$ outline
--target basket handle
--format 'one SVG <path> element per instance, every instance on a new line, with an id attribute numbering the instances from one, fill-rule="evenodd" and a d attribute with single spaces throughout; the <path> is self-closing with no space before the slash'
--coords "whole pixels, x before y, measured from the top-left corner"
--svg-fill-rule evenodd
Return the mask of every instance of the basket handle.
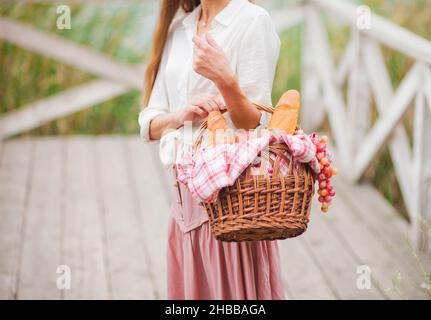
<path id="1" fill-rule="evenodd" d="M 207 120 L 208 119 L 204 120 L 200 126 L 195 142 L 193 145 L 193 147 L 195 150 L 199 148 L 202 142 L 203 137 L 204 133 L 208 126 L 208 124 Z M 256 106 L 256 108 L 260 111 L 264 111 L 272 114 L 275 110 L 274 107 L 270 106 L 265 106 L 267 105 L 252 102 L 252 104 Z M 226 110 L 223 110 L 222 113 L 226 113 Z"/>

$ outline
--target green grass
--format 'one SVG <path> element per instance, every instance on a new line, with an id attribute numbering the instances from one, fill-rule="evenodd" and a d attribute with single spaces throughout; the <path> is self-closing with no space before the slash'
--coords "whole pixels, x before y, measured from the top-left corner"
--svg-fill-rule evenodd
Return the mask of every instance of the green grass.
<path id="1" fill-rule="evenodd" d="M 155 10 L 154 6 L 145 5 L 140 3 L 125 5 L 117 4 L 95 5 L 94 3 L 83 5 L 70 4 L 72 13 L 72 30 L 57 30 L 56 25 L 56 6 L 44 3 L 26 3 L 11 1 L 4 1 L 0 8 L 0 15 L 33 25 L 40 30 L 56 34 L 61 37 L 90 47 L 120 61 L 127 63 L 137 63 L 143 61 L 145 57 L 147 45 L 151 35 L 152 18 L 146 18 L 145 14 L 150 14 Z M 15 110 L 32 102 L 61 92 L 65 90 L 87 82 L 95 77 L 45 57 L 33 53 L 0 40 L 0 66 L 2 71 L 0 77 L 0 113 Z M 80 134 L 94 134 L 113 133 L 134 134 L 138 133 L 137 116 L 141 93 L 137 91 L 133 91 L 117 98 L 59 120 L 53 121 L 36 129 L 21 135 Z"/>
<path id="2" fill-rule="evenodd" d="M 72 30 L 56 30 L 56 5 L 45 3 L 28 3 L 13 1 L 2 1 L 0 7 L 0 15 L 33 25 L 40 30 L 56 34 L 61 37 L 93 48 L 119 61 L 130 63 L 137 63 L 144 60 L 148 43 L 151 36 L 156 6 L 137 1 L 126 4 L 97 4 L 93 1 L 83 5 L 71 1 L 72 17 Z M 95 77 L 47 58 L 32 53 L 0 40 L 0 113 L 15 110 L 39 99 L 60 93 L 65 90 L 90 81 Z M 141 93 L 137 91 L 132 91 L 119 97 L 59 120 L 54 121 L 21 135 L 82 134 L 138 134 L 137 118 Z M 370 6 L 374 12 L 386 17 L 426 38 L 431 40 L 431 3 L 427 0 L 408 1 L 404 0 L 367 0 L 363 2 Z M 273 102 L 277 100 L 286 89 L 300 89 L 301 81 L 301 47 L 302 27 L 299 26 L 281 34 L 282 47 L 273 90 Z M 405 210 L 388 150 L 384 148 L 365 175 L 365 179 L 372 182 L 399 210 L 405 214 Z M 400 53 L 383 47 L 386 62 L 392 83 L 396 87 L 414 62 Z M 327 19 L 327 30 L 336 62 L 341 56 L 350 36 L 348 28 L 338 26 Z M 407 131 L 411 134 L 411 124 L 412 112 L 409 112 L 405 120 Z"/>
<path id="3" fill-rule="evenodd" d="M 300 90 L 301 82 L 301 41 L 303 29 L 302 26 L 297 26 L 280 35 L 282 45 L 281 47 L 279 59 L 273 86 L 273 95 L 272 99 L 274 103 L 278 100 L 282 93 L 288 89 L 295 89 Z"/>

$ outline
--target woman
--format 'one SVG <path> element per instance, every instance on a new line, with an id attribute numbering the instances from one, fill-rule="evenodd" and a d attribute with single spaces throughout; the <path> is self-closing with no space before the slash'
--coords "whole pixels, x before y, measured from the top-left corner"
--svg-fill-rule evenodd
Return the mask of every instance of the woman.
<path id="1" fill-rule="evenodd" d="M 162 2 L 160 18 L 155 32 L 152 51 L 145 77 L 144 108 L 140 115 L 141 136 L 147 141 L 160 139 L 167 131 L 182 128 L 187 120 L 193 123 L 193 128 L 197 127 L 210 111 L 226 109 L 225 117 L 229 125 L 236 128 L 252 129 L 265 122 L 266 115 L 258 111 L 251 103 L 255 102 L 271 105 L 271 90 L 280 48 L 280 41 L 268 13 L 260 7 L 245 0 L 166 0 Z M 168 299 L 285 299 L 281 276 L 278 245 L 276 241 L 258 241 L 246 243 L 227 243 L 216 240 L 212 235 L 206 212 L 191 196 L 187 189 L 181 186 L 181 204 L 173 202 L 169 228 L 168 251 Z"/>

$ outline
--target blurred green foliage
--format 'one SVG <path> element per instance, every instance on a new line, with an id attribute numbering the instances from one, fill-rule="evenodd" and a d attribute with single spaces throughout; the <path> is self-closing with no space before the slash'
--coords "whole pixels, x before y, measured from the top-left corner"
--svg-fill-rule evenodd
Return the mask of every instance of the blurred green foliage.
<path id="1" fill-rule="evenodd" d="M 0 15 L 30 24 L 40 30 L 52 33 L 64 38 L 90 47 L 120 61 L 134 64 L 143 61 L 152 32 L 157 7 L 150 3 L 131 2 L 122 4 L 118 2 L 101 4 L 95 1 L 84 4 L 70 3 L 72 15 L 72 30 L 57 30 L 56 23 L 58 16 L 56 12 L 57 4 L 47 3 L 30 3 L 11 1 L 1 1 Z M 0 77 L 0 113 L 17 109 L 35 101 L 87 82 L 95 77 L 81 71 L 28 51 L 0 40 L 0 67 L 2 71 Z M 52 122 L 26 134 L 101 134 L 105 133 L 134 134 L 138 132 L 137 118 L 141 93 L 137 91 L 132 91 L 115 99 L 102 103 L 91 108 Z"/>
<path id="2" fill-rule="evenodd" d="M 82 3 L 63 1 L 72 8 L 72 30 L 57 30 L 56 25 L 56 13 L 57 3 L 16 1 L 2 0 L 0 4 L 0 15 L 30 24 L 40 30 L 52 33 L 64 38 L 93 48 L 119 61 L 130 63 L 138 63 L 144 60 L 152 32 L 157 10 L 156 2 L 139 1 L 115 2 L 104 2 L 90 1 Z M 17 109 L 30 103 L 84 83 L 95 77 L 42 56 L 37 55 L 0 40 L 0 113 Z M 22 135 L 75 134 L 138 134 L 137 118 L 141 93 L 137 91 L 132 91 L 114 99 L 42 126 Z M 369 5 L 373 11 L 426 38 L 431 40 L 431 2 L 427 0 L 366 0 L 362 3 Z M 297 26 L 281 34 L 282 47 L 273 90 L 273 101 L 277 101 L 284 91 L 291 88 L 300 89 L 301 73 L 301 46 L 302 26 Z M 387 199 L 403 212 L 405 211 L 388 150 L 384 149 L 364 177 L 374 183 Z M 382 48 L 393 85 L 397 86 L 412 64 L 413 60 L 387 48 Z M 326 16 L 328 33 L 335 60 L 340 58 L 349 39 L 349 29 L 338 25 L 333 16 Z M 410 133 L 412 113 L 407 115 L 405 123 Z M 280 6 L 284 1 L 277 1 Z"/>

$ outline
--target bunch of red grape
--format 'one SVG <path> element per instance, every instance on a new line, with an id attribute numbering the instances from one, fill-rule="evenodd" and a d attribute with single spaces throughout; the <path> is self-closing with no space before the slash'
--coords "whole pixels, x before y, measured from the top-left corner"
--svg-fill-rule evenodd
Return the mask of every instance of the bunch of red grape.
<path id="1" fill-rule="evenodd" d="M 331 166 L 332 158 L 329 154 L 326 144 L 328 140 L 328 136 L 323 136 L 319 138 L 316 136 L 313 142 L 316 146 L 316 156 L 319 162 L 321 172 L 316 176 L 319 184 L 318 191 L 319 196 L 318 200 L 322 205 L 320 210 L 327 213 L 332 199 L 335 195 L 334 187 L 331 183 L 331 177 L 337 173 L 337 169 Z"/>

